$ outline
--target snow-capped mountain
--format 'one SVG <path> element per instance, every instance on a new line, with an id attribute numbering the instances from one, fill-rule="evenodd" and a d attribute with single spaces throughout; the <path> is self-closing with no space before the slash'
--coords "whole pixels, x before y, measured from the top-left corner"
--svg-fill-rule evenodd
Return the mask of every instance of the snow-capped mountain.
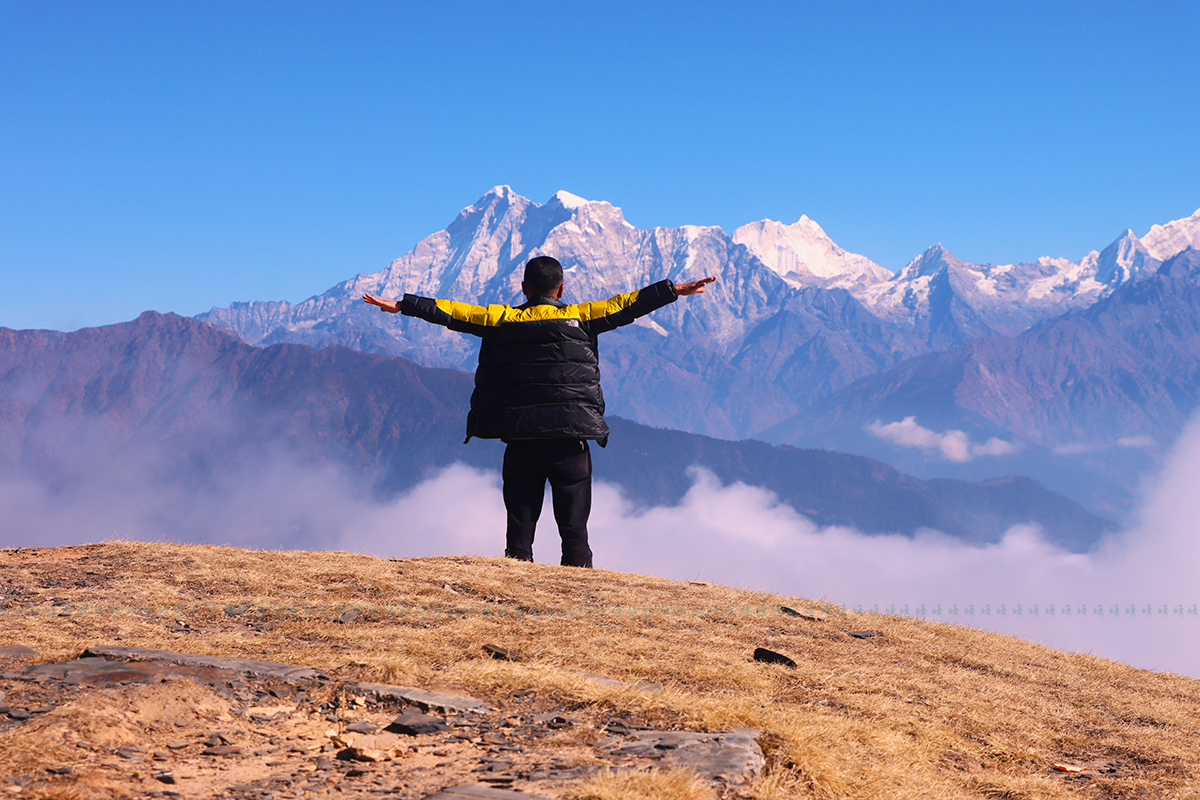
<path id="1" fill-rule="evenodd" d="M 939 244 L 930 248 L 899 271 L 893 279 L 854 287 L 855 296 L 876 316 L 915 331 L 932 350 L 943 350 L 981 336 L 1014 336 L 1043 321 L 1089 307 L 1125 283 L 1154 273 L 1162 261 L 1187 248 L 1192 240 L 1200 241 L 1200 211 L 1191 218 L 1153 227 L 1144 240 L 1127 230 L 1102 251 L 1092 251 L 1077 263 L 1064 258 L 1041 257 L 1037 261 L 1001 265 L 964 263 Z"/>
<path id="2" fill-rule="evenodd" d="M 382 271 L 360 274 L 302 303 L 272 302 L 239 303 L 200 315 L 201 319 L 231 328 L 251 343 L 299 342 L 321 347 L 334 344 L 411 358 L 424 365 L 473 370 L 478 341 L 419 321 L 381 313 L 361 302 L 363 292 L 394 298 L 406 292 L 483 303 L 519 303 L 522 266 L 534 254 L 555 255 L 566 267 L 567 300 L 600 299 L 666 278 L 679 281 L 715 274 L 719 280 L 704 296 L 684 299 L 602 339 L 601 352 L 610 410 L 641 422 L 726 437 L 746 437 L 768 428 L 855 381 L 925 352 L 943 351 L 980 337 L 1017 335 L 1035 325 L 1093 305 L 1124 284 L 1155 274 L 1160 262 L 1200 236 L 1200 214 L 1153 228 L 1141 240 L 1128 230 L 1102 251 L 1093 251 L 1078 262 L 1048 257 L 1015 265 L 969 264 L 936 244 L 893 276 L 864 256 L 846 252 L 807 216 L 789 226 L 769 219 L 739 227 L 731 237 L 718 227 L 638 228 L 626 221 L 619 207 L 561 191 L 541 205 L 499 185 Z"/>
<path id="3" fill-rule="evenodd" d="M 567 300 L 597 299 L 636 289 L 667 277 L 678 282 L 715 274 L 719 280 L 704 296 L 683 299 L 632 326 L 605 336 L 601 349 L 611 410 L 650 424 L 669 425 L 720 436 L 744 436 L 793 414 L 808 401 L 923 350 L 911 336 L 875 318 L 845 289 L 793 285 L 718 227 L 640 228 L 627 223 L 619 207 L 561 192 L 539 205 L 500 185 L 461 212 L 447 228 L 432 235 L 380 272 L 361 274 L 301 303 L 240 303 L 200 315 L 200 319 L 234 329 L 251 343 L 300 342 L 320 347 L 333 344 L 403 356 L 425 365 L 473 370 L 478 341 L 416 320 L 384 314 L 360 301 L 363 293 L 399 298 L 404 292 L 484 303 L 519 303 L 523 265 L 533 255 L 550 254 L 564 263 Z"/>
<path id="4" fill-rule="evenodd" d="M 1155 225 L 1139 240 L 1151 256 L 1161 262 L 1166 260 L 1190 247 L 1200 249 L 1200 208 L 1190 216 L 1162 225 Z"/>
<path id="5" fill-rule="evenodd" d="M 864 256 L 847 252 L 830 239 L 820 225 L 803 214 L 798 222 L 788 225 L 768 219 L 741 226 L 733 234 L 732 241 L 743 245 L 766 265 L 794 286 L 816 285 L 826 288 L 844 288 L 856 295 L 866 287 L 890 279 L 892 274 Z"/>

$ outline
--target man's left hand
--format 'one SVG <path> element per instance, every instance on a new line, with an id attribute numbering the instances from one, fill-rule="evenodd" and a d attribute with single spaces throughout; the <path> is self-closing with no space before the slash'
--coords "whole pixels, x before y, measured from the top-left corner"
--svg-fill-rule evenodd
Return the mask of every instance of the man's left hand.
<path id="1" fill-rule="evenodd" d="M 712 276 L 680 284 L 674 284 L 676 294 L 680 296 L 686 296 L 705 292 L 705 286 L 710 283 L 714 282 L 716 278 Z"/>
<path id="2" fill-rule="evenodd" d="M 366 303 L 377 306 L 383 311 L 389 313 L 398 313 L 400 310 L 400 301 L 394 300 L 388 300 L 376 297 L 370 294 L 364 294 L 362 299 Z"/>

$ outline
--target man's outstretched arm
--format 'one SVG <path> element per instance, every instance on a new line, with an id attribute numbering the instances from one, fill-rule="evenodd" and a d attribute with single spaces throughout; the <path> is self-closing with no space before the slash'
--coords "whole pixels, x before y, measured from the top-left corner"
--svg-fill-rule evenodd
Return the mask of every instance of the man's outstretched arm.
<path id="1" fill-rule="evenodd" d="M 401 301 L 397 300 L 388 300 L 376 297 L 370 294 L 364 294 L 362 298 L 364 302 L 378 307 L 383 311 L 389 313 L 397 313 L 400 311 Z"/>
<path id="2" fill-rule="evenodd" d="M 705 286 L 710 283 L 716 281 L 716 277 L 708 277 L 680 284 L 674 284 L 675 291 L 678 296 L 686 296 L 705 292 Z"/>

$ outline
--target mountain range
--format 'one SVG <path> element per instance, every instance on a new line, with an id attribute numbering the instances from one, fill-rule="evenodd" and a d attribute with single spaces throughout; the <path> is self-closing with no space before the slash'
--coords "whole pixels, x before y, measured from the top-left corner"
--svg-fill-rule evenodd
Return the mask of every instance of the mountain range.
<path id="1" fill-rule="evenodd" d="M 1157 280 L 1163 263 L 1200 244 L 1200 213 L 1153 228 L 1140 238 L 1130 230 L 1076 262 L 1056 257 L 1005 265 L 964 263 L 938 243 L 893 274 L 861 255 L 846 252 L 807 216 L 792 225 L 766 220 L 740 227 L 730 236 L 717 227 L 634 228 L 614 205 L 561 192 L 539 205 L 499 185 L 381 272 L 359 274 L 303 302 L 249 302 L 213 309 L 198 318 L 231 329 L 252 344 L 301 343 L 319 348 L 339 344 L 363 351 L 403 356 L 425 366 L 473 370 L 477 341 L 418 321 L 381 314 L 359 301 L 364 292 L 395 298 L 406 292 L 487 304 L 519 301 L 521 268 L 532 255 L 552 254 L 565 265 L 568 300 L 596 299 L 632 290 L 665 277 L 680 281 L 714 274 L 719 280 L 704 297 L 687 298 L 600 340 L 609 411 L 641 423 L 724 438 L 812 444 L 884 458 L 925 477 L 1030 474 L 1101 512 L 1121 514 L 1132 506 L 1136 483 L 1177 436 L 1192 407 L 1200 342 L 1187 336 L 1200 314 L 1192 293 L 1174 291 L 1191 282 L 1191 272 Z M 932 442 L 966 438 L 965 458 L 948 458 L 940 447 L 915 446 L 902 435 L 907 429 Z M 1161 303 L 1164 315 L 1133 313 L 1139 303 Z"/>
<path id="2" fill-rule="evenodd" d="M 502 445 L 490 440 L 461 444 L 472 378 L 462 371 L 422 367 L 404 358 L 364 353 L 336 345 L 318 350 L 302 345 L 253 346 L 223 329 L 192 319 L 148 312 L 131 322 L 71 332 L 0 330 L 0 479 L 38 482 L 50 496 L 49 505 L 68 507 L 86 495 L 86 513 L 72 514 L 72 524 L 93 535 L 109 535 L 107 505 L 135 506 L 124 515 L 147 519 L 153 530 L 175 535 L 212 524 L 211 507 L 234 508 L 219 519 L 230 529 L 255 525 L 261 516 L 249 508 L 281 504 L 279 485 L 304 474 L 334 475 L 366 500 L 391 499 L 454 461 L 494 470 L 500 465 Z M 739 482 L 766 488 L 818 525 L 850 526 L 868 533 L 914 533 L 931 528 L 976 543 L 998 541 L 1013 524 L 1038 523 L 1056 545 L 1085 551 L 1115 526 L 1031 480 L 1015 478 L 977 482 L 915 479 L 877 461 L 848 454 L 747 441 L 736 442 L 646 426 L 614 417 L 609 448 L 595 450 L 596 478 L 618 485 L 628 500 L 641 507 L 678 503 L 693 484 L 692 467 L 707 469 L 725 484 Z M 300 514 L 286 543 L 273 532 L 248 538 L 255 546 L 313 547 Z M 207 540 L 222 534 L 204 528 L 193 533 Z"/>

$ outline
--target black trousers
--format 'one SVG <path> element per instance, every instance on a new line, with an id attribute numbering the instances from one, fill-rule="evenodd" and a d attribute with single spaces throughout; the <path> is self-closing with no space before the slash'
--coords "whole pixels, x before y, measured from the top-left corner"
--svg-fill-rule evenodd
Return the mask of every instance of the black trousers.
<path id="1" fill-rule="evenodd" d="M 546 481 L 550 482 L 553 510 L 562 542 L 562 565 L 592 567 L 592 553 L 588 545 L 587 522 L 590 513 L 592 464 L 591 454 L 586 440 L 523 440 L 508 442 L 503 461 L 503 496 L 507 512 L 507 543 L 505 556 L 532 562 L 534 533 L 542 508 Z"/>

